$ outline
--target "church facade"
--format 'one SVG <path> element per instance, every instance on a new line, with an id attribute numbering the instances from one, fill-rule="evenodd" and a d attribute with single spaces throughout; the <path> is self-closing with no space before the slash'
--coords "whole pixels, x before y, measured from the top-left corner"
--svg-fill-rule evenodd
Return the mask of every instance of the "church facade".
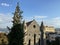
<path id="1" fill-rule="evenodd" d="M 24 45 L 28 45 L 30 42 L 30 45 L 33 45 L 39 42 L 40 36 L 40 28 L 36 21 L 34 20 L 31 21 L 26 23 L 25 22 L 25 26 L 26 26 L 24 30 L 25 32 L 25 33 L 24 37 L 25 35 L 24 40 Z"/>
<path id="2" fill-rule="evenodd" d="M 25 24 L 24 24 L 25 26 L 24 26 L 24 32 L 25 32 L 25 35 L 24 35 L 24 45 L 27 45 L 30 44 L 30 45 L 34 45 L 34 44 L 36 45 L 36 44 L 39 45 L 39 43 L 38 43 L 41 37 L 41 31 L 40 31 L 40 27 L 39 24 L 37 24 L 37 22 L 35 20 L 32 20 L 33 21 L 25 22 Z M 51 32 L 51 33 L 55 33 L 55 28 L 51 26 L 44 26 L 44 29 L 43 32 L 45 33 L 43 34 L 44 36 L 43 37 L 44 39 L 46 39 L 46 33 L 50 33 Z M 37 44 L 38 43 L 38 44 Z"/>

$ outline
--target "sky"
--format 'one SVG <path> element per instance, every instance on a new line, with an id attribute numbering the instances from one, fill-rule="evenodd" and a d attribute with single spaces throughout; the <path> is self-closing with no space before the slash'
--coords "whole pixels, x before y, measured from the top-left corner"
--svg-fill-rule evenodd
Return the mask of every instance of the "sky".
<path id="1" fill-rule="evenodd" d="M 60 28 L 60 0 L 0 0 L 0 28 L 6 28 L 7 26 L 11 27 L 12 25 L 12 20 L 13 14 L 11 13 L 15 13 L 14 12 L 18 1 L 20 5 L 19 5 L 21 10 L 23 11 L 22 17 L 23 15 L 23 20 L 25 20 L 27 21 L 25 22 L 30 21 L 34 19 L 36 20 L 38 24 L 40 24 L 42 20 L 44 23 L 44 25 L 50 26 L 54 26 L 56 28 Z"/>

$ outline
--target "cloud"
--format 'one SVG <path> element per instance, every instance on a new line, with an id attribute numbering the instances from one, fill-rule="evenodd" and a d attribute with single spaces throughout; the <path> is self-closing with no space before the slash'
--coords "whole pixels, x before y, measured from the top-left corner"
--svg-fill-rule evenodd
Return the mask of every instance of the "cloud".
<path id="1" fill-rule="evenodd" d="M 39 18 L 44 19 L 42 18 L 47 18 L 49 16 L 34 16 L 34 18 Z"/>
<path id="2" fill-rule="evenodd" d="M 43 19 L 44 25 L 56 27 L 54 28 L 60 28 L 60 17 L 58 16 L 59 17 L 55 17 L 48 19 Z M 40 19 L 36 21 L 38 21 L 38 25 L 39 23 L 40 25 L 42 20 Z"/>
<path id="3" fill-rule="evenodd" d="M 60 28 L 60 20 L 56 19 L 58 20 L 53 19 L 45 21 L 46 23 L 46 25 L 53 26 L 56 28 Z"/>
<path id="4" fill-rule="evenodd" d="M 35 18 L 31 17 L 26 18 L 28 17 L 25 18 L 26 22 L 30 21 L 34 19 L 35 19 L 40 26 L 41 22 L 42 21 L 43 21 L 45 26 L 52 26 L 56 28 L 60 28 L 60 16 L 56 17 L 50 18 L 47 16 L 35 16 Z"/>
<path id="5" fill-rule="evenodd" d="M 2 21 L 0 18 L 0 23 Z"/>
<path id="6" fill-rule="evenodd" d="M 52 19 L 56 20 L 59 20 L 60 18 L 60 17 L 56 17 Z"/>
<path id="7" fill-rule="evenodd" d="M 9 7 L 11 5 L 7 3 L 1 3 L 2 6 L 6 6 Z"/>
<path id="8" fill-rule="evenodd" d="M 37 15 L 35 19 L 40 26 L 42 19 L 40 18 L 43 18 L 44 25 L 58 27 L 56 28 L 60 28 L 60 17 L 58 16 L 59 17 L 55 17 L 48 19 L 47 16 L 40 16 L 38 17 Z M 13 15 L 9 13 L 6 14 L 0 13 L 0 28 L 6 28 L 7 26 L 11 27 L 12 25 L 12 21 L 11 23 Z M 28 17 L 30 18 L 25 17 L 24 18 L 27 22 L 31 20 L 33 20 L 33 18 Z M 37 18 L 38 18 L 38 19 L 37 20 Z M 46 19 L 45 20 L 45 18 L 46 18 Z"/>
<path id="9" fill-rule="evenodd" d="M 0 12 L 0 28 L 6 28 L 7 26 L 11 27 L 12 25 L 12 21 L 11 23 L 12 19 L 12 14 L 9 13 L 5 14 L 1 14 Z"/>
<path id="10" fill-rule="evenodd" d="M 53 21 L 54 25 L 59 26 L 60 28 L 60 17 L 56 17 L 52 19 L 54 20 Z"/>

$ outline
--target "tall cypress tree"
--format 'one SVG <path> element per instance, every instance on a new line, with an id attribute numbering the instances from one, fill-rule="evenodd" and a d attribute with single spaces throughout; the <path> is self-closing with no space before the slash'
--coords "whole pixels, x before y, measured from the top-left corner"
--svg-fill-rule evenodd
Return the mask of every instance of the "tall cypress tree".
<path id="1" fill-rule="evenodd" d="M 22 20 L 22 15 L 21 17 L 22 12 L 19 7 L 19 3 L 18 2 L 14 13 L 13 22 L 12 20 L 13 24 L 13 25 L 11 29 L 10 28 L 10 33 L 8 34 L 9 44 L 10 45 L 23 45 L 24 33 L 24 29 L 23 31 L 24 26 L 24 22 L 22 23 L 21 24 Z"/>
<path id="2" fill-rule="evenodd" d="M 41 34 L 41 43 L 39 44 L 44 45 L 44 38 L 43 40 L 44 34 L 44 25 L 42 20 L 40 28 Z"/>

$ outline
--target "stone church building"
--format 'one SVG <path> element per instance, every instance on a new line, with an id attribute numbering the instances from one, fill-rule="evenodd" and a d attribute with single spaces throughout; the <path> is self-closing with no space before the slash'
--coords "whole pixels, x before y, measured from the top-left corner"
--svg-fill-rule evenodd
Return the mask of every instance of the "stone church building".
<path id="1" fill-rule="evenodd" d="M 40 28 L 36 21 L 34 20 L 31 21 L 26 23 L 25 24 L 24 31 L 25 31 L 24 44 L 24 45 L 28 45 L 30 42 L 30 45 L 33 45 L 39 42 L 40 36 Z"/>
<path id="2" fill-rule="evenodd" d="M 25 22 L 24 27 L 24 33 L 25 31 L 24 39 L 24 45 L 30 45 L 28 44 L 33 45 L 39 45 L 40 41 L 39 43 L 41 35 L 41 33 L 39 24 L 37 24 L 37 22 L 35 20 L 31 20 L 33 21 Z M 44 26 L 44 37 L 42 38 L 46 39 L 46 33 L 50 33 L 51 31 L 51 33 L 55 33 L 55 28 L 52 26 Z"/>

